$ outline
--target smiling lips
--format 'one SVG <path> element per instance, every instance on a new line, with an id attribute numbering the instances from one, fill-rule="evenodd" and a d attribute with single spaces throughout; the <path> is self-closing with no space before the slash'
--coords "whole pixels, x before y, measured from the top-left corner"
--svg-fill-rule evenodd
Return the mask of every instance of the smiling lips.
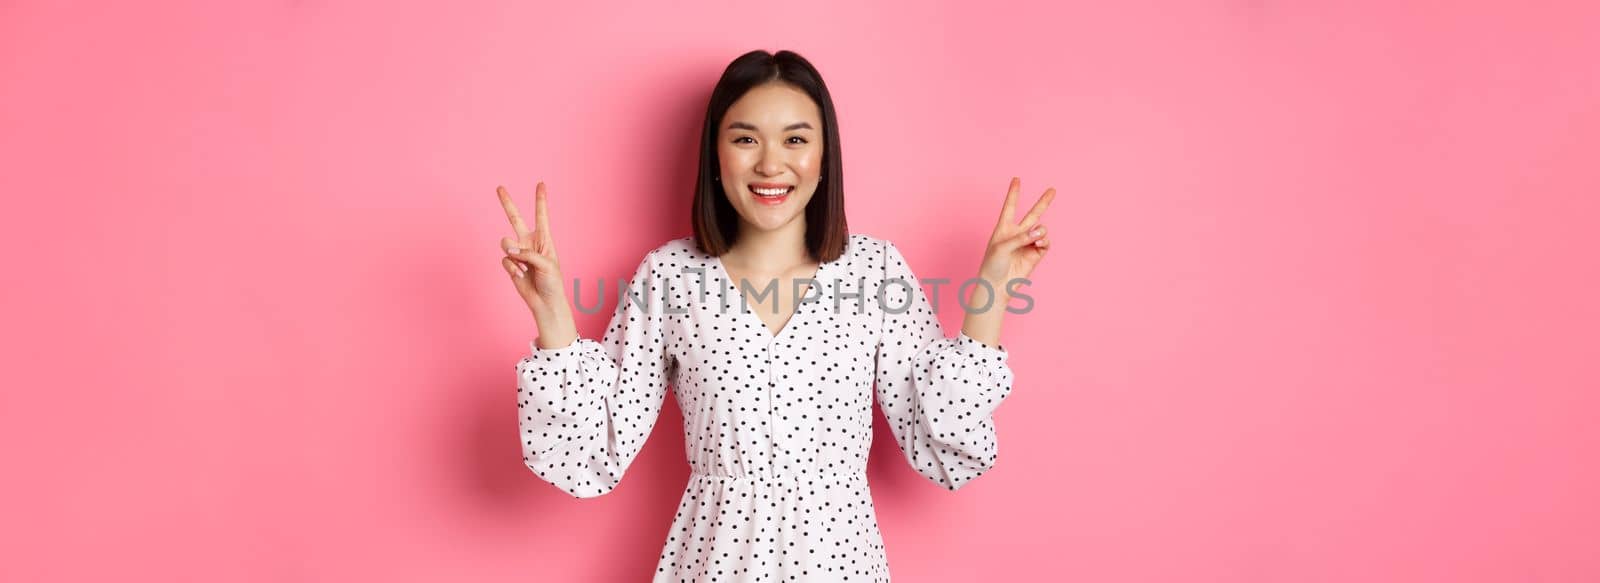
<path id="1" fill-rule="evenodd" d="M 789 194 L 792 193 L 794 187 L 789 185 L 774 183 L 749 184 L 750 191 L 754 194 L 757 201 L 767 205 L 777 205 L 781 204 L 787 200 Z"/>

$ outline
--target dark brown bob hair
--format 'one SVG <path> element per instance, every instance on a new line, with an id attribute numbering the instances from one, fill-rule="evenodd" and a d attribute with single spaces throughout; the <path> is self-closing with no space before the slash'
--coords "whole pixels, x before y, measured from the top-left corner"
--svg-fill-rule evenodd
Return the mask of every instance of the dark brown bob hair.
<path id="1" fill-rule="evenodd" d="M 812 258 L 820 262 L 834 261 L 843 253 L 849 235 L 845 214 L 838 126 L 833 102 L 820 74 L 806 59 L 791 51 L 781 50 L 774 54 L 759 49 L 741 55 L 728 65 L 711 94 L 702 129 L 697 181 L 691 211 L 695 242 L 701 251 L 713 256 L 722 256 L 738 238 L 739 216 L 726 197 L 718 180 L 720 164 L 717 144 L 720 122 L 731 105 L 753 88 L 768 83 L 783 83 L 804 91 L 817 105 L 822 116 L 823 161 L 817 190 L 804 210 L 807 227 L 805 244 Z"/>

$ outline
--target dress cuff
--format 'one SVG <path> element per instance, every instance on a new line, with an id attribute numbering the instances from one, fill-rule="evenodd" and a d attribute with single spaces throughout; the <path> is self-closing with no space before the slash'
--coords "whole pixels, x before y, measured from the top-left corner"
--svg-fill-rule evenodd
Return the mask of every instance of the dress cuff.
<path id="1" fill-rule="evenodd" d="M 539 348 L 537 339 L 530 341 L 531 359 L 536 362 L 549 363 L 560 362 L 577 355 L 585 349 L 585 343 L 594 341 L 579 337 L 567 346 L 559 348 Z"/>
<path id="2" fill-rule="evenodd" d="M 959 351 L 979 358 L 985 361 L 1003 363 L 1007 360 L 1009 354 L 1002 344 L 991 347 L 969 336 L 963 331 L 956 337 L 955 341 Z"/>

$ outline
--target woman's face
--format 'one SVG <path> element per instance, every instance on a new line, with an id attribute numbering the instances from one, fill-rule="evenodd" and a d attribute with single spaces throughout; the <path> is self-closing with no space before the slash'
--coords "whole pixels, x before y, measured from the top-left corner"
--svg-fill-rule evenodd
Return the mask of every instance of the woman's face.
<path id="1" fill-rule="evenodd" d="M 820 110 L 807 94 L 791 86 L 779 83 L 767 83 L 752 89 L 730 106 L 718 126 L 718 149 L 721 182 L 725 195 L 743 220 L 743 228 L 775 230 L 803 217 L 805 207 L 818 187 L 824 150 Z"/>

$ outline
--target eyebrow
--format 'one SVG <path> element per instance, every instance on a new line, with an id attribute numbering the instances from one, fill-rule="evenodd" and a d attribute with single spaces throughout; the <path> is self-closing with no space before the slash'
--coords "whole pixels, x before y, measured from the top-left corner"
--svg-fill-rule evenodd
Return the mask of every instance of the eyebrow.
<path id="1" fill-rule="evenodd" d="M 742 129 L 755 131 L 759 130 L 753 125 L 745 122 L 735 121 L 728 126 L 728 129 Z M 802 121 L 785 127 L 782 131 L 789 131 L 799 129 L 814 129 L 808 122 Z"/>

